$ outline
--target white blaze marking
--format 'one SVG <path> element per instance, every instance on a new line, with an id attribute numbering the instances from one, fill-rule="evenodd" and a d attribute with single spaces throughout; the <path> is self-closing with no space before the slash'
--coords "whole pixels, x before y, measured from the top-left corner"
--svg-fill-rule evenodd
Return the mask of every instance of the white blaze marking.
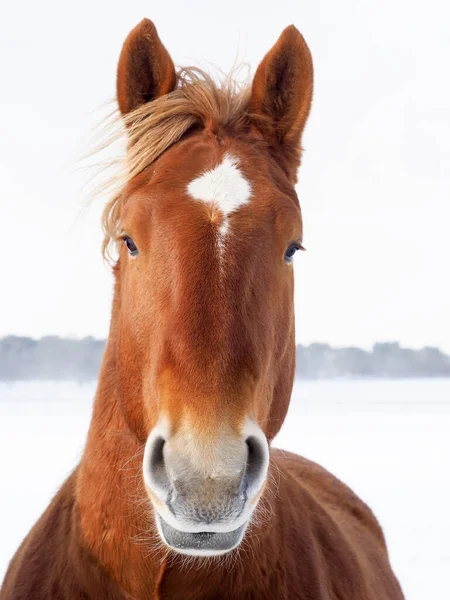
<path id="1" fill-rule="evenodd" d="M 243 205 L 249 202 L 252 190 L 250 184 L 242 174 L 238 167 L 239 163 L 238 159 L 228 154 L 226 154 L 220 164 L 213 169 L 204 173 L 192 181 L 188 186 L 188 192 L 192 198 L 212 205 L 223 214 L 223 221 L 218 230 L 219 236 L 218 244 L 221 254 L 224 248 L 225 239 L 229 231 L 229 217 Z"/>

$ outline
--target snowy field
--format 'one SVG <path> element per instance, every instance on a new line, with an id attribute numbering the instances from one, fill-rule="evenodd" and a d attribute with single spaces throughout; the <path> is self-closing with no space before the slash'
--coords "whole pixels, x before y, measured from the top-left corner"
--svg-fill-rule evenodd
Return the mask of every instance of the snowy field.
<path id="1" fill-rule="evenodd" d="M 297 383 L 288 417 L 275 445 L 304 455 L 320 463 L 347 483 L 371 506 L 384 528 L 392 562 L 408 600 L 450 599 L 450 379 L 446 380 L 370 381 L 326 381 Z M 20 542 L 48 503 L 49 499 L 80 457 L 90 418 L 91 402 L 95 388 L 93 384 L 27 382 L 12 384 L 0 384 L 0 503 L 0 582 L 10 559 Z"/>

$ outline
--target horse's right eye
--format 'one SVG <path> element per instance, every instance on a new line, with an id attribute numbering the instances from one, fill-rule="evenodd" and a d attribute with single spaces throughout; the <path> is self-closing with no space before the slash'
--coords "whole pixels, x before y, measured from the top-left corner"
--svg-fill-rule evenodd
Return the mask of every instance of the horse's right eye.
<path id="1" fill-rule="evenodd" d="M 131 237 L 124 235 L 122 239 L 127 247 L 128 250 L 130 255 L 134 257 L 135 256 L 139 253 L 137 247 Z"/>
<path id="2" fill-rule="evenodd" d="M 304 249 L 300 242 L 294 242 L 289 245 L 285 253 L 284 258 L 285 262 L 289 264 L 292 263 L 293 258 L 295 254 L 298 250 L 304 250 Z"/>

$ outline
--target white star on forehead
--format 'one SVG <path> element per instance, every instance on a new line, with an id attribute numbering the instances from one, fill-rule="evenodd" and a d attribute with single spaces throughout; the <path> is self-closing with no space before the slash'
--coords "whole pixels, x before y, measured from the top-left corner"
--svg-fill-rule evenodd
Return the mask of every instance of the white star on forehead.
<path id="1" fill-rule="evenodd" d="M 236 211 L 243 205 L 248 203 L 250 199 L 252 190 L 250 185 L 239 169 L 239 163 L 238 159 L 227 153 L 220 164 L 212 170 L 207 171 L 189 183 L 188 188 L 189 195 L 196 200 L 211 204 L 224 215 L 224 220 L 219 229 L 219 247 L 222 252 L 224 245 L 224 239 L 229 229 L 229 216 Z"/>

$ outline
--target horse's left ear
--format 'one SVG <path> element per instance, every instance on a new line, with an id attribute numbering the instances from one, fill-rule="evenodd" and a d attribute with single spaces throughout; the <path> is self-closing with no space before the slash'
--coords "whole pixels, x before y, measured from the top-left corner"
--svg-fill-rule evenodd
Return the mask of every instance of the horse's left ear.
<path id="1" fill-rule="evenodd" d="M 143 19 L 129 34 L 124 43 L 119 60 L 117 72 L 117 99 L 122 116 L 136 109 L 143 104 L 173 91 L 176 85 L 176 75 L 173 62 L 168 52 L 160 40 L 155 25 L 148 19 Z"/>
<path id="2" fill-rule="evenodd" d="M 301 137 L 310 111 L 313 89 L 313 67 L 311 54 L 303 36 L 292 24 L 284 30 L 276 43 L 264 58 L 257 69 L 252 86 L 250 109 L 255 126 L 286 165 L 290 176 L 295 180 L 301 152 Z"/>

